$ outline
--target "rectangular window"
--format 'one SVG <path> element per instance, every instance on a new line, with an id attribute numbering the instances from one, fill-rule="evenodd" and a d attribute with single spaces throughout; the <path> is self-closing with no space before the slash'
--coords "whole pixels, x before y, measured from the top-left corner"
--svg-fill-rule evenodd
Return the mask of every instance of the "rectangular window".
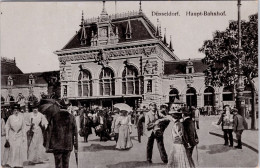
<path id="1" fill-rule="evenodd" d="M 189 70 L 189 73 L 192 73 L 192 68 L 187 69 Z"/>
<path id="2" fill-rule="evenodd" d="M 100 86 L 100 95 L 103 95 L 103 85 L 102 80 L 99 86 Z"/>
<path id="3" fill-rule="evenodd" d="M 135 81 L 135 94 L 137 94 L 138 96 L 139 92 L 139 80 L 137 78 Z"/>
<path id="4" fill-rule="evenodd" d="M 126 82 L 124 82 L 126 81 L 122 82 L 122 94 L 126 94 Z"/>
<path id="5" fill-rule="evenodd" d="M 152 80 L 148 80 L 147 87 L 147 92 L 152 92 Z"/>

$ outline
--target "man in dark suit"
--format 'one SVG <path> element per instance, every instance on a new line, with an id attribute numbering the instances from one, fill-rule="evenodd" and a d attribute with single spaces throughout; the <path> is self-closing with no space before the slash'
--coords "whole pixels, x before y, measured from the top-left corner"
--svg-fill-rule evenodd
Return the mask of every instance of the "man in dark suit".
<path id="1" fill-rule="evenodd" d="M 198 144 L 198 138 L 195 127 L 195 123 L 193 121 L 191 117 L 192 117 L 191 111 L 186 107 L 182 108 L 183 115 L 183 119 L 184 135 L 184 144 L 186 151 L 189 162 L 191 167 L 195 167 L 194 160 L 193 162 L 192 155 L 194 147 Z"/>
<path id="2" fill-rule="evenodd" d="M 245 120 L 239 113 L 238 115 L 238 110 L 234 108 L 232 111 L 234 115 L 234 131 L 236 135 L 238 145 L 236 146 L 235 147 L 235 148 L 242 149 L 242 142 L 241 140 L 243 131 L 245 128 L 246 121 Z"/>
<path id="3" fill-rule="evenodd" d="M 73 145 L 74 147 L 74 152 L 77 153 L 78 151 L 78 142 L 77 127 L 75 117 L 67 111 L 68 104 L 61 103 L 61 108 L 60 112 L 56 113 L 51 120 L 50 124 L 48 128 L 48 135 L 47 139 L 46 148 L 47 152 L 50 152 L 54 154 L 56 168 L 69 168 L 69 162 L 70 154 L 73 149 Z"/>
<path id="4" fill-rule="evenodd" d="M 163 133 L 160 135 L 156 135 L 156 128 L 158 124 L 156 121 L 162 117 L 164 116 L 157 111 L 157 107 L 155 103 L 150 103 L 149 105 L 150 111 L 145 114 L 145 120 L 146 136 L 148 137 L 147 148 L 147 161 L 150 163 L 152 163 L 152 156 L 154 140 L 156 139 L 158 148 L 160 153 L 161 158 L 164 163 L 167 163 L 168 161 L 167 153 L 166 153 L 163 140 Z"/>

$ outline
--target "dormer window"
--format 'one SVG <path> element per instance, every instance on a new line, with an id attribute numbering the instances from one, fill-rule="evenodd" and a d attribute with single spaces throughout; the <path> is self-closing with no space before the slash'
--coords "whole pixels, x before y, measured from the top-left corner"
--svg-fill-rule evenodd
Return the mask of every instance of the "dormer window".
<path id="1" fill-rule="evenodd" d="M 33 75 L 31 73 L 29 76 L 29 85 L 31 85 L 35 84 L 35 80 Z"/>
<path id="2" fill-rule="evenodd" d="M 131 23 L 129 19 L 128 20 L 126 30 L 126 31 L 125 35 L 126 33 L 126 39 L 131 39 L 132 37 L 132 32 Z"/>
<path id="3" fill-rule="evenodd" d="M 8 76 L 8 86 L 13 86 L 13 80 L 11 76 Z"/>
<path id="4" fill-rule="evenodd" d="M 186 74 L 194 73 L 194 71 L 193 62 L 189 59 L 188 63 L 187 61 L 186 70 Z"/>

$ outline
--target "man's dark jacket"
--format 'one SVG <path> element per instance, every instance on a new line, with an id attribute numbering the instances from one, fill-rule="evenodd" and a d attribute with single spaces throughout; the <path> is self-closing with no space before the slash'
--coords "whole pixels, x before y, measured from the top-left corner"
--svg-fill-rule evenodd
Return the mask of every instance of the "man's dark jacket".
<path id="1" fill-rule="evenodd" d="M 198 137 L 196 132 L 195 125 L 191 118 L 187 118 L 183 121 L 184 133 L 184 145 L 186 146 L 188 142 L 191 145 L 189 146 L 194 146 L 198 144 Z"/>
<path id="2" fill-rule="evenodd" d="M 56 113 L 51 120 L 49 127 L 48 125 L 48 130 L 46 146 L 46 151 L 49 152 L 57 152 L 72 151 L 74 145 L 75 150 L 78 150 L 78 142 L 77 127 L 75 117 L 67 111 L 61 109 L 60 112 Z"/>

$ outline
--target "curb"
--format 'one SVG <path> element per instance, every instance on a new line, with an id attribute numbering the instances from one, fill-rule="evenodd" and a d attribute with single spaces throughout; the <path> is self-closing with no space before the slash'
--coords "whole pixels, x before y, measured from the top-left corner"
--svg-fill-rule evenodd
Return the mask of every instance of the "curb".
<path id="1" fill-rule="evenodd" d="M 257 153 L 258 153 L 258 149 L 255 148 L 250 145 L 247 144 L 243 142 L 242 141 L 242 145 L 252 150 Z M 209 134 L 214 135 L 219 137 L 224 138 L 224 136 L 217 133 L 211 132 L 209 132 Z M 237 140 L 235 139 L 232 140 L 237 143 Z"/>

